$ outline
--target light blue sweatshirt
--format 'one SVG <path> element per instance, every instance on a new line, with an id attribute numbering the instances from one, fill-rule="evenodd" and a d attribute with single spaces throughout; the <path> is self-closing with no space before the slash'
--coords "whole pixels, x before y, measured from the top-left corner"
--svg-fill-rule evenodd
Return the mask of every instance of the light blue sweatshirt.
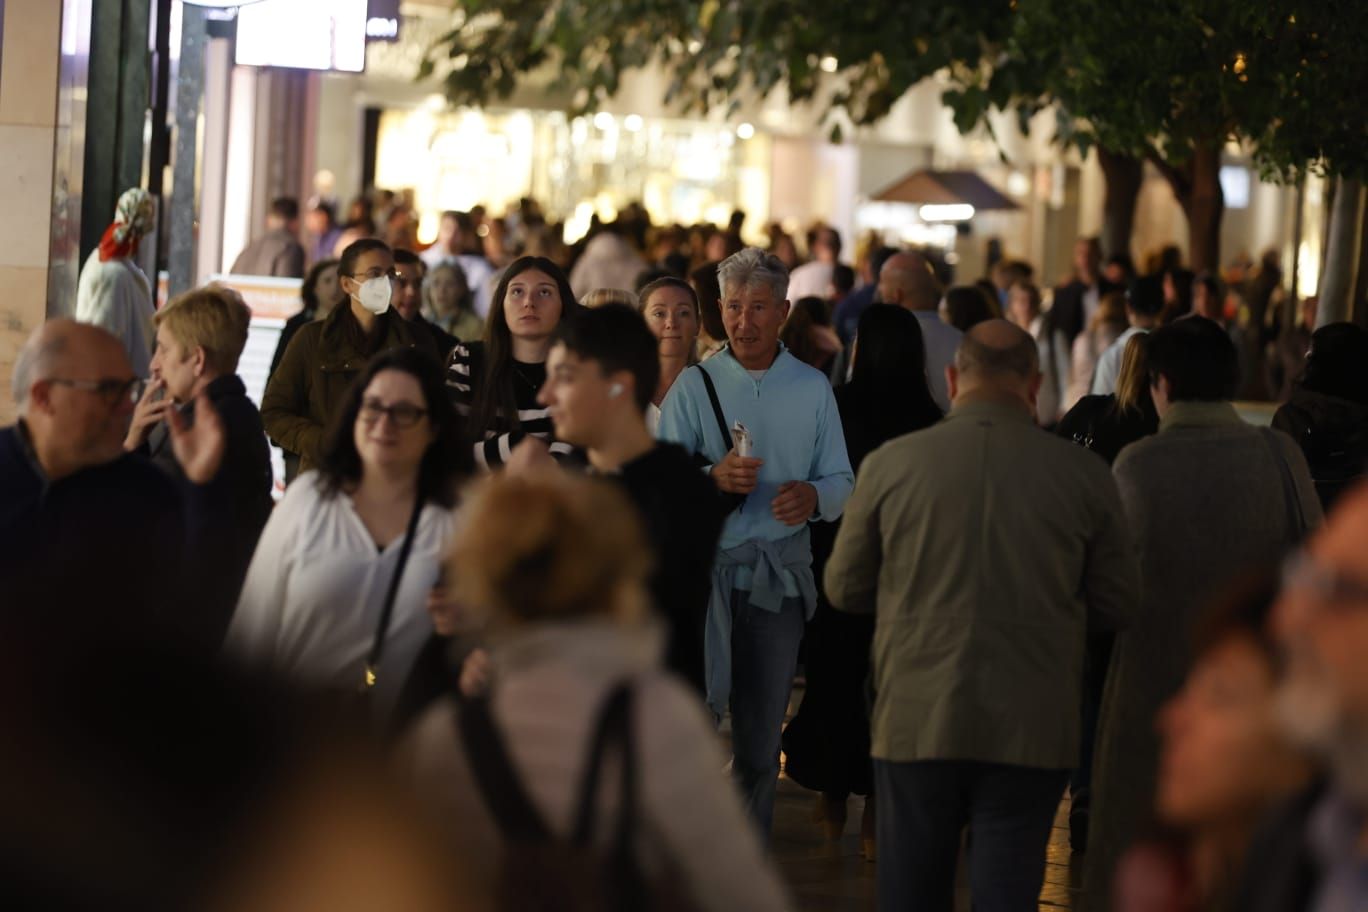
<path id="1" fill-rule="evenodd" d="M 726 521 L 718 550 L 725 551 L 753 541 L 779 542 L 801 532 L 803 528 L 785 525 L 774 517 L 770 505 L 784 481 L 807 481 L 818 492 L 818 509 L 813 518 L 831 521 L 840 517 L 854 484 L 838 410 L 828 378 L 783 350 L 758 382 L 725 347 L 702 365 L 713 379 L 728 428 L 737 420 L 747 427 L 754 441 L 754 456 L 763 460 L 756 489 Z M 658 438 L 678 443 L 691 452 L 704 454 L 714 464 L 731 449 L 731 440 L 723 441 L 698 367 L 683 371 L 663 402 Z M 798 586 L 788 571 L 783 574 L 786 596 L 798 596 Z M 737 588 L 750 589 L 749 574 L 741 573 L 737 580 Z"/>

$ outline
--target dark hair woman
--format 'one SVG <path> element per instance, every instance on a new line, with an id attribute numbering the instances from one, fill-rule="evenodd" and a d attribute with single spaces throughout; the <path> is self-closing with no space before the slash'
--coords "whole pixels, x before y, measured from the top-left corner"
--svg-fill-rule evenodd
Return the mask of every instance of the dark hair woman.
<path id="1" fill-rule="evenodd" d="M 254 556 L 228 634 L 227 649 L 247 659 L 267 664 L 308 684 L 341 691 L 357 689 L 370 671 L 375 671 L 374 708 L 381 719 L 389 714 L 418 652 L 432 632 L 426 601 L 439 580 L 441 564 L 453 530 L 455 486 L 468 464 L 437 364 L 424 353 L 400 349 L 373 358 L 347 391 L 330 427 L 318 471 L 302 475 L 271 515 Z M 398 581 L 387 623 L 380 625 L 385 604 L 395 577 Z M 382 643 L 382 662 L 371 666 L 375 641 Z"/>
<path id="2" fill-rule="evenodd" d="M 1312 764 L 1286 737 L 1278 721 L 1277 692 L 1283 658 L 1269 631 L 1271 609 L 1278 592 L 1278 581 L 1270 573 L 1241 581 L 1215 603 L 1196 629 L 1194 652 L 1185 682 L 1160 710 L 1157 720 L 1161 741 L 1155 803 L 1156 833 L 1131 845 L 1117 866 L 1112 907 L 1118 910 L 1217 910 L 1250 908 L 1237 897 L 1239 872 L 1244 869 L 1250 844 L 1271 811 L 1285 804 L 1311 781 Z"/>
<path id="3" fill-rule="evenodd" d="M 415 349 L 436 360 L 437 354 L 431 335 L 407 323 L 390 305 L 397 292 L 393 257 L 389 247 L 376 239 L 362 239 L 347 247 L 338 265 L 340 290 L 349 297 L 348 306 L 336 306 L 326 319 L 303 326 L 290 342 L 267 386 L 261 402 L 262 420 L 268 436 L 286 451 L 300 456 L 300 472 L 317 467 L 321 456 L 324 432 L 338 410 L 348 390 L 373 355 L 396 349 Z"/>
<path id="4" fill-rule="evenodd" d="M 268 377 L 275 372 L 289 343 L 299 329 L 311 322 L 326 318 L 342 297 L 338 272 L 339 260 L 327 259 L 315 263 L 310 269 L 300 289 L 300 295 L 303 306 L 299 312 L 288 319 L 280 334 Z"/>
<path id="5" fill-rule="evenodd" d="M 554 457 L 562 458 L 572 453 L 571 446 L 554 440 L 554 427 L 545 407 L 537 402 L 537 395 L 546 378 L 545 364 L 555 329 L 563 317 L 580 310 L 565 273 L 548 258 L 524 256 L 509 264 L 496 287 L 481 343 L 463 343 L 455 347 L 447 363 L 446 387 L 456 408 L 466 419 L 476 465 L 489 470 L 507 462 L 515 447 L 530 438 L 544 442 Z"/>
<path id="6" fill-rule="evenodd" d="M 1275 414 L 1272 426 L 1287 433 L 1297 441 L 1307 459 L 1323 507 L 1327 512 L 1339 495 L 1368 473 L 1368 332 L 1352 323 L 1333 323 L 1314 331 L 1304 372 L 1294 383 L 1289 401 L 1282 405 Z"/>
<path id="7" fill-rule="evenodd" d="M 839 613 L 821 596 L 808 630 L 806 662 L 807 687 L 801 707 L 783 735 L 787 775 L 801 785 L 821 793 L 816 816 L 824 820 L 829 837 L 837 839 L 844 826 L 848 794 L 871 795 L 870 738 L 863 683 L 868 677 L 874 618 Z M 851 381 L 835 391 L 850 461 L 857 474 L 864 457 L 889 439 L 931 426 L 943 416 L 932 397 L 926 376 L 925 353 L 920 326 L 913 313 L 899 306 L 880 304 L 867 307 L 860 319 Z M 834 543 L 839 523 L 812 523 L 813 570 L 820 575 Z M 873 859 L 873 800 L 866 799 L 862 834 L 865 854 Z"/>

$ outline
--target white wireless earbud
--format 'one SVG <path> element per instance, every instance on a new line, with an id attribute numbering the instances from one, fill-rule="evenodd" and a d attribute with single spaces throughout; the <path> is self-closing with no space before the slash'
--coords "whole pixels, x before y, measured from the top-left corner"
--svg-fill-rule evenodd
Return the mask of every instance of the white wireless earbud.
<path id="1" fill-rule="evenodd" d="M 620 383 L 614 383 L 609 387 L 608 394 L 610 398 L 619 398 L 624 391 L 624 386 Z"/>

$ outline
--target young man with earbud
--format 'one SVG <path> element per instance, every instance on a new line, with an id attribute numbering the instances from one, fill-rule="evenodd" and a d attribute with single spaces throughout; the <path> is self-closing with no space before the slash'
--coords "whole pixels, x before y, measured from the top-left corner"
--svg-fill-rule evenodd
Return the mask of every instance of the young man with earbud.
<path id="1" fill-rule="evenodd" d="M 694 685 L 702 696 L 704 688 L 703 640 L 712 564 L 725 515 L 715 484 L 697 469 L 689 453 L 677 445 L 657 442 L 647 428 L 645 415 L 659 380 L 658 342 L 636 309 L 620 305 L 609 305 L 564 319 L 557 329 L 547 363 L 547 378 L 538 398 L 549 409 L 557 438 L 586 450 L 591 471 L 618 479 L 640 511 L 657 558 L 650 588 L 657 608 L 669 626 L 665 664 Z"/>

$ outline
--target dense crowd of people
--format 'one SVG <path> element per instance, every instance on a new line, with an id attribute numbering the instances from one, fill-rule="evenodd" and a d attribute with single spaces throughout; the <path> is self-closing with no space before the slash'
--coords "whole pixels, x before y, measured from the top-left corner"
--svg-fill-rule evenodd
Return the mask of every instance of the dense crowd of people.
<path id="1" fill-rule="evenodd" d="M 436 244 L 419 250 L 403 199 L 357 204 L 342 225 L 326 204 L 273 203 L 266 233 L 242 253 L 243 269 L 304 278 L 301 314 L 286 325 L 258 411 L 237 374 L 251 312 L 230 288 L 210 284 L 153 309 L 134 259 L 146 201 L 130 190 L 83 276 L 76 320 L 49 320 L 20 351 L 12 386 L 20 422 L 0 432 L 0 661 L 0 721 L 17 750 L 1 751 L 5 906 L 85 908 L 94 896 L 130 906 L 254 908 L 787 909 L 792 903 L 767 853 L 780 772 L 815 793 L 815 819 L 839 839 L 851 794 L 867 796 L 861 834 L 883 909 L 953 909 L 961 855 L 975 909 L 1034 909 L 1056 811 L 1067 793 L 1086 910 L 1356 909 L 1368 904 L 1368 664 L 1368 332 L 1349 322 L 1314 328 L 1313 309 L 1281 324 L 1273 262 L 1243 283 L 1188 272 L 1170 250 L 1143 272 L 1080 239 L 1070 280 L 1043 292 L 1029 263 L 1002 258 L 980 283 L 952 285 L 935 252 L 870 245 L 850 267 L 835 229 L 814 227 L 801 264 L 793 238 L 774 226 L 767 250 L 741 242 L 742 213 L 725 229 L 652 228 L 638 207 L 569 250 L 529 199 L 503 217 L 446 212 Z M 1235 401 L 1272 388 L 1286 393 L 1269 429 L 1246 422 Z M 273 505 L 268 440 L 286 453 L 289 486 Z M 804 699 L 788 720 L 798 675 Z"/>

